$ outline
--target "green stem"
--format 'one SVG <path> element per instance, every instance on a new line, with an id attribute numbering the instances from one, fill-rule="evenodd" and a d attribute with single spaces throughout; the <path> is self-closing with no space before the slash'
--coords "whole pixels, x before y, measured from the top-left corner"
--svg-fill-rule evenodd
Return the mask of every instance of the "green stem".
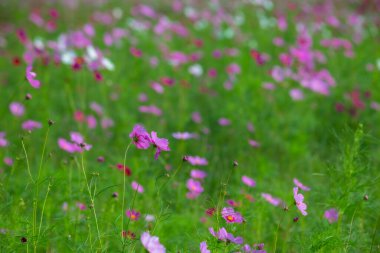
<path id="1" fill-rule="evenodd" d="M 123 167 L 123 186 L 122 203 L 121 220 L 121 234 L 120 232 L 121 239 L 123 246 L 123 250 L 124 248 L 124 239 L 123 235 L 124 227 L 124 212 L 125 200 L 126 182 L 125 165 L 126 167 L 126 159 L 128 151 L 132 143 L 132 140 L 128 145 L 126 149 L 124 154 Z"/>

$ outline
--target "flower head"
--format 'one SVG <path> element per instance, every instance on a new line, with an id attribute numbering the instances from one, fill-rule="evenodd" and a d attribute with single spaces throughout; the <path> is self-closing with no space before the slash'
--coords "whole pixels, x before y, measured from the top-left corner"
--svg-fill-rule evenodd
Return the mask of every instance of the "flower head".
<path id="1" fill-rule="evenodd" d="M 170 151 L 169 144 L 168 140 L 163 138 L 158 138 L 157 133 L 153 131 L 151 133 L 151 143 L 152 143 L 154 147 L 156 147 L 155 159 L 157 159 L 161 151 Z"/>
<path id="2" fill-rule="evenodd" d="M 242 182 L 246 185 L 250 187 L 254 187 L 256 186 L 256 182 L 251 178 L 247 176 L 242 176 Z"/>
<path id="3" fill-rule="evenodd" d="M 329 222 L 330 224 L 335 222 L 337 221 L 339 216 L 338 211 L 334 208 L 326 210 L 324 214 L 324 218 L 326 218 Z"/>
<path id="4" fill-rule="evenodd" d="M 35 72 L 32 72 L 32 66 L 27 66 L 26 71 L 26 78 L 30 84 L 33 88 L 40 88 L 40 81 L 35 79 L 37 75 L 36 74 Z"/>
<path id="5" fill-rule="evenodd" d="M 141 236 L 141 240 L 142 244 L 146 250 L 150 253 L 165 253 L 166 251 L 165 247 L 159 242 L 159 238 L 155 236 L 151 236 L 149 232 L 144 232 Z"/>
<path id="6" fill-rule="evenodd" d="M 139 125 L 135 125 L 132 132 L 130 133 L 129 137 L 131 138 L 138 149 L 147 149 L 150 145 L 150 137 L 148 133 L 143 126 Z"/>
<path id="7" fill-rule="evenodd" d="M 227 207 L 223 208 L 221 213 L 223 218 L 225 219 L 227 223 L 241 223 L 245 220 L 244 219 L 240 213 L 235 211 L 232 207 Z"/>
<path id="8" fill-rule="evenodd" d="M 143 193 L 144 191 L 144 190 L 143 186 L 138 183 L 135 181 L 133 181 L 131 185 L 133 190 L 137 191 L 139 193 Z"/>
<path id="9" fill-rule="evenodd" d="M 294 178 L 293 181 L 296 186 L 305 191 L 309 191 L 310 189 L 309 187 L 304 185 L 296 178 Z"/>
<path id="10" fill-rule="evenodd" d="M 303 204 L 304 196 L 302 194 L 298 193 L 298 187 L 294 187 L 293 190 L 295 203 L 297 207 L 302 214 L 302 215 L 306 216 L 307 215 L 306 208 L 307 210 L 307 206 L 304 202 Z"/>
<path id="11" fill-rule="evenodd" d="M 137 221 L 139 219 L 140 215 L 140 213 L 134 210 L 127 210 L 126 212 L 126 216 L 130 218 L 133 221 Z"/>

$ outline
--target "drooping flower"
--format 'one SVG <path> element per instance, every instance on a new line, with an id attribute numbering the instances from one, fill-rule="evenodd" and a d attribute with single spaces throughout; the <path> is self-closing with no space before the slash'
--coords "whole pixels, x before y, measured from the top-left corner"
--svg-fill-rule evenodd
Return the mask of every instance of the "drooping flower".
<path id="1" fill-rule="evenodd" d="M 144 191 L 144 190 L 143 186 L 138 183 L 135 181 L 134 180 L 131 184 L 132 189 L 138 192 L 139 193 L 143 193 Z"/>
<path id="2" fill-rule="evenodd" d="M 165 247 L 159 242 L 159 238 L 155 236 L 151 236 L 149 232 L 144 232 L 141 236 L 141 240 L 142 244 L 146 250 L 150 253 L 165 253 L 166 251 Z"/>
<path id="3" fill-rule="evenodd" d="M 240 213 L 235 211 L 232 207 L 227 207 L 223 208 L 221 213 L 223 218 L 225 219 L 227 223 L 241 223 L 245 220 L 244 219 Z"/>
<path id="4" fill-rule="evenodd" d="M 246 185 L 250 187 L 254 187 L 256 186 L 256 182 L 251 178 L 247 176 L 243 175 L 245 176 L 242 176 L 242 182 Z"/>
<path id="5" fill-rule="evenodd" d="M 326 210 L 324 214 L 324 218 L 326 218 L 330 224 L 336 222 L 338 219 L 339 215 L 338 211 L 334 208 L 332 208 L 327 210 Z"/>
<path id="6" fill-rule="evenodd" d="M 310 187 L 304 185 L 296 178 L 294 178 L 293 181 L 296 186 L 305 191 L 310 191 Z"/>
<path id="7" fill-rule="evenodd" d="M 33 88 L 40 88 L 40 81 L 35 79 L 37 75 L 36 74 L 35 72 L 32 72 L 32 66 L 27 66 L 26 71 L 26 78 L 30 84 Z"/>
<path id="8" fill-rule="evenodd" d="M 156 148 L 155 159 L 157 159 L 161 152 L 162 151 L 170 151 L 169 145 L 169 141 L 166 139 L 162 138 L 158 138 L 157 133 L 153 131 L 152 130 L 150 140 L 154 147 Z"/>
<path id="9" fill-rule="evenodd" d="M 307 206 L 304 202 L 303 204 L 304 196 L 302 194 L 298 193 L 298 187 L 294 187 L 293 190 L 295 203 L 297 207 L 302 214 L 302 215 L 306 216 L 307 215 L 306 208 L 307 210 Z"/>
<path id="10" fill-rule="evenodd" d="M 139 125 L 135 125 L 132 132 L 130 133 L 129 137 L 131 138 L 138 149 L 146 149 L 150 146 L 151 142 L 150 141 L 150 137 L 148 133 L 143 126 Z"/>
<path id="11" fill-rule="evenodd" d="M 126 216 L 130 218 L 133 221 L 137 221 L 140 217 L 140 213 L 134 210 L 127 210 L 126 212 Z"/>

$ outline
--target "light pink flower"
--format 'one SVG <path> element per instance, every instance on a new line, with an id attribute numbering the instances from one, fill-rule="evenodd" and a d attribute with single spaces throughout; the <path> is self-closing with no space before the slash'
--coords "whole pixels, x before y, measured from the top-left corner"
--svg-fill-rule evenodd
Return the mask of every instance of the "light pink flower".
<path id="1" fill-rule="evenodd" d="M 144 190 L 143 186 L 138 183 L 135 181 L 133 181 L 131 185 L 132 189 L 138 192 L 139 193 L 143 193 L 144 191 Z"/>
<path id="2" fill-rule="evenodd" d="M 305 191 L 310 191 L 310 188 L 309 187 L 304 185 L 296 178 L 294 178 L 293 181 L 296 186 Z"/>
<path id="3" fill-rule="evenodd" d="M 198 134 L 186 132 L 176 132 L 171 135 L 176 139 L 180 139 L 185 140 L 195 138 L 199 137 L 198 136 Z"/>
<path id="4" fill-rule="evenodd" d="M 21 117 L 24 113 L 25 109 L 23 105 L 20 103 L 16 102 L 12 102 L 9 106 L 9 108 L 12 114 L 17 117 Z"/>
<path id="5" fill-rule="evenodd" d="M 243 175 L 245 176 L 242 176 L 242 182 L 246 185 L 250 187 L 254 187 L 256 186 L 256 182 L 251 178 L 247 176 Z"/>
<path id="6" fill-rule="evenodd" d="M 191 165 L 198 166 L 203 166 L 208 165 L 208 161 L 204 158 L 197 156 L 187 156 L 187 160 Z"/>
<path id="7" fill-rule="evenodd" d="M 169 145 L 169 141 L 166 139 L 162 138 L 158 138 L 157 133 L 153 131 L 152 130 L 150 140 L 154 147 L 156 148 L 155 159 L 157 159 L 161 152 L 162 151 L 170 151 Z"/>
<path id="8" fill-rule="evenodd" d="M 208 250 L 206 241 L 204 241 L 200 243 L 200 252 L 203 253 L 212 253 L 210 252 L 212 251 Z"/>
<path id="9" fill-rule="evenodd" d="M 220 118 L 218 121 L 219 125 L 224 126 L 230 125 L 231 123 L 229 119 L 225 118 Z"/>
<path id="10" fill-rule="evenodd" d="M 324 218 L 326 218 L 329 222 L 330 224 L 336 222 L 338 220 L 339 216 L 339 215 L 338 211 L 334 208 L 326 210 L 324 214 Z"/>
<path id="11" fill-rule="evenodd" d="M 302 215 L 306 216 L 307 215 L 306 208 L 307 210 L 307 206 L 304 202 L 303 204 L 304 197 L 303 195 L 298 193 L 298 187 L 294 187 L 293 190 L 295 203 L 297 207 L 302 214 Z"/>
<path id="12" fill-rule="evenodd" d="M 204 179 L 207 175 L 207 173 L 201 170 L 191 170 L 191 177 L 195 179 Z"/>
<path id="13" fill-rule="evenodd" d="M 223 208 L 221 213 L 223 218 L 225 219 L 227 223 L 241 223 L 245 220 L 244 219 L 240 213 L 235 211 L 234 208 L 230 207 L 226 207 L 224 208 Z"/>
<path id="14" fill-rule="evenodd" d="M 141 240 L 142 244 L 146 250 L 150 253 L 165 253 L 166 251 L 165 247 L 159 242 L 159 238 L 155 236 L 151 236 L 149 232 L 144 232 L 141 236 Z"/>
<path id="15" fill-rule="evenodd" d="M 28 81 L 33 88 L 40 88 L 40 81 L 35 79 L 37 75 L 36 74 L 35 72 L 32 72 L 32 66 L 28 65 L 30 66 L 27 66 L 26 71 L 26 77 Z"/>
<path id="16" fill-rule="evenodd" d="M 267 193 L 262 193 L 261 195 L 266 201 L 275 206 L 277 206 L 281 204 L 282 203 L 284 202 L 281 199 L 273 197 L 273 196 Z"/>
<path id="17" fill-rule="evenodd" d="M 35 129 L 42 128 L 42 124 L 39 122 L 31 120 L 28 120 L 22 123 L 22 128 L 25 130 L 31 131 Z"/>

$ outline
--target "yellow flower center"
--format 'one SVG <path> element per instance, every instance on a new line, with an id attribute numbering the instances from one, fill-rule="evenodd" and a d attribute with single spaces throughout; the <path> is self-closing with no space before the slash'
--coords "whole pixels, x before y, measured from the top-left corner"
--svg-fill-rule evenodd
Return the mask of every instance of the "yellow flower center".
<path id="1" fill-rule="evenodd" d="M 228 221 L 234 221 L 234 217 L 230 215 L 229 215 L 226 217 Z"/>

